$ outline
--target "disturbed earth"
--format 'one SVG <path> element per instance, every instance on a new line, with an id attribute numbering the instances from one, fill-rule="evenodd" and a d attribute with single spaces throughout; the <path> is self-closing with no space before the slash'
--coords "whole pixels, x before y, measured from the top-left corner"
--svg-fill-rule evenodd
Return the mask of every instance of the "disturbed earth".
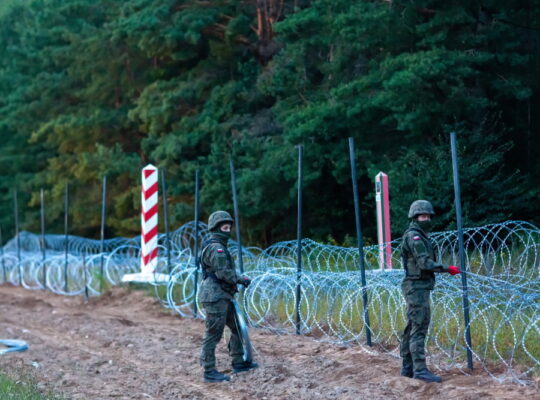
<path id="1" fill-rule="evenodd" d="M 498 384 L 480 369 L 468 377 L 457 370 L 443 373 L 443 384 L 427 383 L 399 376 L 400 360 L 383 353 L 367 353 L 358 346 L 343 346 L 319 342 L 307 337 L 283 336 L 260 330 L 251 330 L 251 338 L 255 348 L 255 357 L 261 366 L 256 370 L 231 376 L 231 382 L 207 384 L 202 381 L 202 371 L 197 361 L 205 323 L 199 320 L 183 319 L 174 315 L 142 291 L 117 288 L 105 295 L 86 302 L 80 297 L 64 297 L 41 291 L 30 291 L 8 285 L 0 286 L 0 339 L 24 339 L 29 345 L 27 352 L 0 355 L 0 372 L 35 381 L 40 389 L 60 394 L 67 399 L 274 399 L 478 399 L 540 399 L 538 385 Z M 231 373 L 225 341 L 218 348 L 219 370 Z"/>

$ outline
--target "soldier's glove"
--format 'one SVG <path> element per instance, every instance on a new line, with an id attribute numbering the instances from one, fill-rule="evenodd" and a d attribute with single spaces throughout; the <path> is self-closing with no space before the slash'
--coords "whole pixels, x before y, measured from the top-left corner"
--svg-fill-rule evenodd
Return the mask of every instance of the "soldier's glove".
<path id="1" fill-rule="evenodd" d="M 240 284 L 246 287 L 247 288 L 251 283 L 251 279 L 247 277 L 244 276 L 240 278 Z"/>
<path id="2" fill-rule="evenodd" d="M 459 267 L 451 265 L 451 266 L 448 267 L 448 272 L 452 275 L 460 274 L 461 272 L 459 268 Z"/>

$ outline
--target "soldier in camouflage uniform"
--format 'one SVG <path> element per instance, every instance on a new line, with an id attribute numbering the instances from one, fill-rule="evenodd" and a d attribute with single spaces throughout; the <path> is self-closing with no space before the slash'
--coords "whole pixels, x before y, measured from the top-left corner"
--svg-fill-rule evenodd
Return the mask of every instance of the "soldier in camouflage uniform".
<path id="1" fill-rule="evenodd" d="M 201 255 L 201 263 L 204 279 L 201 285 L 199 296 L 206 313 L 206 326 L 201 355 L 201 364 L 204 368 L 204 381 L 209 382 L 229 381 L 230 377 L 216 370 L 215 349 L 223 335 L 225 326 L 228 326 L 231 332 L 231 337 L 228 345 L 229 353 L 232 358 L 232 366 L 235 373 L 249 370 L 258 367 L 257 363 L 244 361 L 244 351 L 232 301 L 237 289 L 238 283 L 246 287 L 251 283 L 250 279 L 237 274 L 234 262 L 228 250 L 227 243 L 230 237 L 233 220 L 229 213 L 222 211 L 216 211 L 209 216 L 208 227 L 211 237 L 204 243 Z"/>
<path id="2" fill-rule="evenodd" d="M 428 234 L 432 217 L 434 213 L 431 203 L 425 200 L 417 200 L 411 204 L 408 217 L 412 219 L 409 227 L 405 232 L 402 239 L 401 251 L 405 275 L 402 285 L 402 289 L 407 305 L 407 324 L 402 337 L 400 352 L 403 363 L 400 375 L 430 382 L 442 382 L 441 378 L 427 370 L 425 358 L 425 341 L 430 321 L 430 294 L 435 284 L 435 273 L 447 272 L 453 275 L 460 273 L 459 268 L 454 266 L 446 266 L 436 261 L 434 250 Z"/>

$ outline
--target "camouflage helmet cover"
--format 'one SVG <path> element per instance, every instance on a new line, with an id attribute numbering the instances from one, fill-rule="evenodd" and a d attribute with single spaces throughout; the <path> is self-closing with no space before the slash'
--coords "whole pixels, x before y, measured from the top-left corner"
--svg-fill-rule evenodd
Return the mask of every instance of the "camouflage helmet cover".
<path id="1" fill-rule="evenodd" d="M 208 229 L 211 231 L 217 228 L 219 224 L 226 222 L 228 222 L 232 224 L 235 222 L 229 213 L 225 211 L 220 210 L 214 212 L 209 216 L 208 223 Z"/>
<path id="2" fill-rule="evenodd" d="M 416 200 L 411 204 L 408 215 L 408 218 L 414 218 L 420 215 L 424 214 L 435 215 L 434 210 L 432 205 L 429 201 L 423 200 Z"/>

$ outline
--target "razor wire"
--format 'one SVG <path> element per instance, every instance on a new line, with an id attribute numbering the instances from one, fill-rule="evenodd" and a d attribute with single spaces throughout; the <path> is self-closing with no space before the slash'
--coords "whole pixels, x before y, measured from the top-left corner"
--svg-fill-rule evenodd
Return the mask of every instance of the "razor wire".
<path id="1" fill-rule="evenodd" d="M 540 229 L 526 222 L 510 221 L 464 230 L 471 318 L 472 349 L 475 362 L 498 380 L 524 380 L 540 374 Z M 104 252 L 100 254 L 100 241 L 69 235 L 67 253 L 65 235 L 45 235 L 44 239 L 28 232 L 20 232 L 20 249 L 15 238 L 6 243 L 0 254 L 0 281 L 21 285 L 28 289 L 47 289 L 62 295 L 99 295 L 101 278 L 106 282 L 105 288 L 119 284 L 124 274 L 137 272 L 140 268 L 140 237 L 111 239 L 104 242 Z M 364 344 L 365 322 L 363 318 L 358 249 L 324 244 L 306 238 L 302 242 L 303 271 L 301 275 L 301 330 L 303 334 L 327 341 L 358 344 L 367 351 L 373 351 Z M 277 243 L 267 248 L 242 247 L 244 271 L 252 278 L 252 283 L 241 295 L 239 301 L 251 325 L 278 333 L 294 334 L 296 319 L 296 240 Z M 399 352 L 399 339 L 406 323 L 406 306 L 400 287 L 403 276 L 400 255 L 400 239 L 381 246 L 367 246 L 364 250 L 372 338 L 378 348 L 397 356 Z M 430 361 L 442 369 L 459 368 L 465 373 L 465 327 L 463 322 L 461 279 L 440 273 L 432 297 L 432 319 L 427 340 Z M 196 269 L 193 251 L 196 240 L 202 241 L 207 234 L 206 225 L 199 222 L 199 238 L 195 237 L 195 224 L 191 222 L 170 233 L 171 269 L 169 283 L 154 283 L 155 294 L 162 304 L 184 317 L 193 317 L 193 303 L 201 300 L 195 297 L 195 284 L 200 285 L 202 278 Z M 457 264 L 459 258 L 457 234 L 454 230 L 430 234 L 439 260 L 447 264 Z M 159 235 L 159 260 L 156 272 L 163 273 L 168 270 L 165 236 Z M 393 270 L 382 270 L 379 255 L 389 245 Z M 233 258 L 237 259 L 237 244 L 231 240 L 230 247 Z M 204 309 L 198 303 L 198 318 L 204 318 Z M 67 272 L 67 289 L 64 281 Z"/>

